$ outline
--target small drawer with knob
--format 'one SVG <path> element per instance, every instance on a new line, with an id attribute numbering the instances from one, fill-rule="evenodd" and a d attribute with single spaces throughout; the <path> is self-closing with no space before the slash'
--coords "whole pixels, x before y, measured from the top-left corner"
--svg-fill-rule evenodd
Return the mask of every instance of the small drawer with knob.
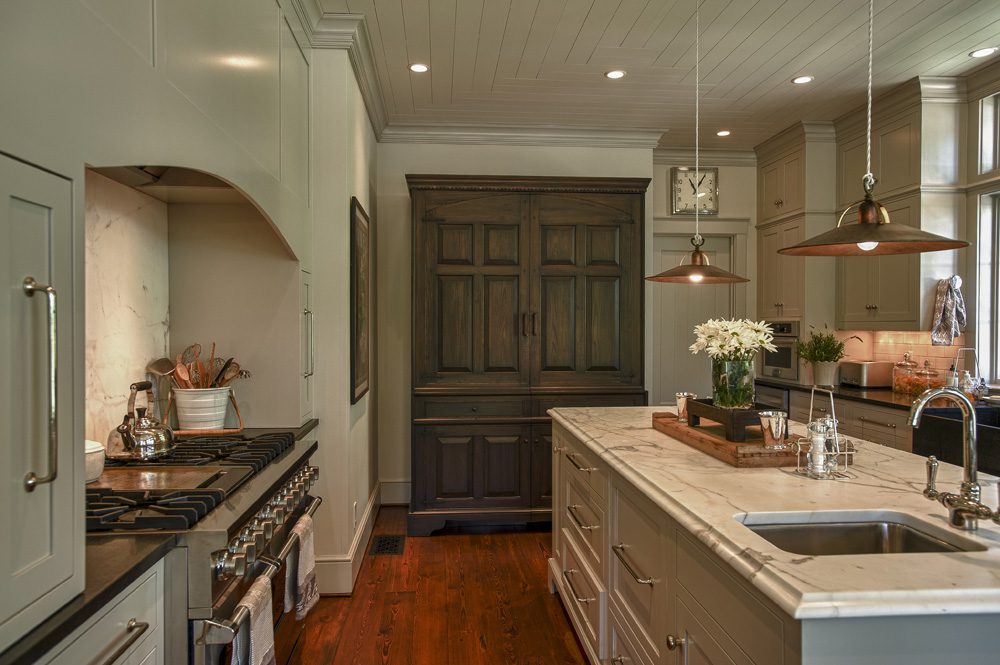
<path id="1" fill-rule="evenodd" d="M 463 396 L 437 396 L 433 397 L 419 397 L 414 399 L 413 418 L 437 419 L 458 418 L 466 419 L 473 418 L 520 417 L 529 415 L 530 400 L 524 397 L 514 396 L 487 397 L 479 396 L 468 397 Z"/>

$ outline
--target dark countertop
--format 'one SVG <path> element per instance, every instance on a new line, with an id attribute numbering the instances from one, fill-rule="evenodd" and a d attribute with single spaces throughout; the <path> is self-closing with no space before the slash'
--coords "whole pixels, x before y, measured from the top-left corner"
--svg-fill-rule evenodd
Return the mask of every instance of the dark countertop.
<path id="1" fill-rule="evenodd" d="M 833 388 L 834 395 L 844 399 L 903 410 L 909 410 L 914 399 L 913 397 L 896 393 L 889 388 L 873 388 L 865 389 L 842 385 Z M 763 377 L 759 377 L 754 380 L 757 384 L 779 388 L 783 388 L 805 392 L 809 392 L 813 386 L 778 379 Z"/>
<path id="2" fill-rule="evenodd" d="M 175 545 L 175 536 L 168 534 L 125 534 L 87 537 L 85 549 L 85 588 L 83 593 L 58 610 L 24 637 L 0 655 L 0 665 L 27 665 L 35 662 L 162 558 Z M 246 428 L 243 434 L 252 435 L 293 430 L 297 441 L 302 440 L 318 426 L 318 419 L 311 419 L 297 428 Z"/>
<path id="3" fill-rule="evenodd" d="M 175 540 L 173 535 L 160 534 L 124 535 L 86 539 L 85 564 L 86 585 L 84 592 L 57 611 L 11 647 L 0 655 L 0 665 L 28 664 L 35 662 L 157 562 L 173 547 Z"/>

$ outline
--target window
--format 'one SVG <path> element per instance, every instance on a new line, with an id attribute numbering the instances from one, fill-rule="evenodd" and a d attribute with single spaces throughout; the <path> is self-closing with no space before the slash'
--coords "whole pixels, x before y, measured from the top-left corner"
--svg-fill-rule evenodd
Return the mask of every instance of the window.
<path id="1" fill-rule="evenodd" d="M 989 173 L 1000 168 L 1000 93 L 983 98 L 980 102 L 980 123 L 979 174 Z"/>
<path id="2" fill-rule="evenodd" d="M 980 196 L 979 221 L 978 254 L 976 263 L 978 290 L 975 321 L 976 345 L 980 363 L 980 368 L 990 383 L 995 384 L 1000 382 L 1000 333 L 998 326 L 1000 319 L 1000 266 L 998 262 L 1000 231 L 1000 192 Z"/>

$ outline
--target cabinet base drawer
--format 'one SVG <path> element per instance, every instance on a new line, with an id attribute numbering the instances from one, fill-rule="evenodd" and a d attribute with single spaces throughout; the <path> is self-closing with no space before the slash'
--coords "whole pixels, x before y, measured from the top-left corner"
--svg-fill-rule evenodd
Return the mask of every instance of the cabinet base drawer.
<path id="1" fill-rule="evenodd" d="M 606 591 L 598 577 L 586 563 L 569 536 L 565 529 L 562 540 L 562 570 L 558 572 L 557 582 L 563 603 L 581 641 L 587 649 L 595 654 L 598 660 L 606 657 L 606 636 L 607 602 Z"/>
<path id="2" fill-rule="evenodd" d="M 640 646 L 640 642 L 628 628 L 626 623 L 615 609 L 613 602 L 609 609 L 609 626 L 610 630 L 609 643 L 609 661 L 615 665 L 651 665 L 655 663 Z"/>

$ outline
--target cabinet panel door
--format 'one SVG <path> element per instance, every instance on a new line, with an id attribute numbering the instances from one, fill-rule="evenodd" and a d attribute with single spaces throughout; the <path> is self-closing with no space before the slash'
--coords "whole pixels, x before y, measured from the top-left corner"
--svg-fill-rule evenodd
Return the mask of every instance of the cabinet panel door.
<path id="1" fill-rule="evenodd" d="M 782 198 L 782 169 L 780 160 L 762 166 L 759 173 L 760 183 L 760 195 L 759 211 L 762 222 L 778 216 L 781 211 L 779 203 Z"/>
<path id="2" fill-rule="evenodd" d="M 837 257 L 837 312 L 838 326 L 842 328 L 853 325 L 864 328 L 870 328 L 872 324 L 872 311 L 870 307 L 873 303 L 871 284 L 874 277 L 874 263 L 876 257 Z"/>
<path id="3" fill-rule="evenodd" d="M 878 256 L 874 258 L 873 295 L 873 303 L 878 307 L 874 311 L 874 320 L 881 323 L 911 324 L 915 330 L 919 325 L 920 254 Z M 919 197 L 908 197 L 886 206 L 893 224 L 915 225 L 919 224 Z"/>
<path id="4" fill-rule="evenodd" d="M 300 330 L 300 419 L 302 423 L 312 417 L 315 359 L 315 320 L 312 308 L 312 298 L 311 273 L 304 271 L 300 271 L 300 303 L 301 307 Z"/>
<path id="5" fill-rule="evenodd" d="M 777 258 L 780 265 L 777 288 L 779 307 L 779 316 L 784 317 L 802 317 L 804 308 L 805 258 L 778 254 Z M 797 218 L 780 224 L 779 243 L 779 248 L 789 247 L 798 243 L 805 239 L 803 218 Z"/>
<path id="6" fill-rule="evenodd" d="M 413 494 L 422 504 L 413 508 L 447 509 L 511 507 L 520 508 L 529 505 L 530 473 L 529 427 L 517 425 L 456 425 L 435 427 L 417 427 L 415 434 L 416 445 L 414 463 L 423 467 L 414 471 L 414 482 L 420 485 Z"/>
<path id="7" fill-rule="evenodd" d="M 641 324 L 642 318 L 641 243 L 642 200 L 640 196 L 616 194 L 536 194 L 531 197 L 532 289 L 532 384 L 542 386 L 641 384 Z"/>
<path id="8" fill-rule="evenodd" d="M 553 491 L 553 450 L 552 429 L 551 425 L 534 425 L 531 429 L 531 497 L 530 504 L 532 508 L 548 508 L 552 507 Z"/>
<path id="9" fill-rule="evenodd" d="M 780 266 L 782 257 L 777 252 L 780 247 L 780 233 L 776 227 L 760 230 L 758 241 L 759 245 L 758 256 L 758 314 L 760 318 L 779 318 L 780 286 L 781 275 Z"/>
<path id="10" fill-rule="evenodd" d="M 715 641 L 710 633 L 697 619 L 682 598 L 678 598 L 677 607 L 677 618 L 680 636 L 684 641 L 683 650 L 683 662 L 687 665 L 737 665 L 752 663 L 747 659 L 735 660 Z"/>
<path id="11" fill-rule="evenodd" d="M 803 153 L 801 150 L 782 158 L 782 203 L 779 209 L 782 215 L 801 211 L 804 206 L 804 169 Z"/>
<path id="12" fill-rule="evenodd" d="M 531 332 L 528 306 L 529 246 L 526 196 L 443 191 L 414 193 L 415 216 L 414 255 L 414 386 L 488 384 L 526 385 L 529 378 L 529 337 Z"/>
<path id="13" fill-rule="evenodd" d="M 0 474 L 4 477 L 0 494 L 0 533 L 6 534 L 6 545 L 0 549 L 0 582 L 5 590 L 0 601 L 0 652 L 13 641 L 83 590 L 83 546 L 79 441 L 74 435 L 74 361 L 82 350 L 74 351 L 74 329 L 83 325 L 74 319 L 74 293 L 79 287 L 74 281 L 72 195 L 71 182 L 0 155 L 0 277 L 3 281 L 3 295 L 0 299 L 0 356 L 4 368 L 0 375 Z M 47 294 L 36 291 L 30 298 L 23 286 L 28 276 L 55 289 L 55 321 L 49 321 Z M 30 471 L 41 477 L 56 472 L 55 480 L 28 491 L 24 480 Z M 54 400 L 49 353 L 53 344 L 57 355 Z M 49 413 L 55 407 L 57 423 L 50 423 Z M 55 451 L 49 450 L 54 435 Z"/>

